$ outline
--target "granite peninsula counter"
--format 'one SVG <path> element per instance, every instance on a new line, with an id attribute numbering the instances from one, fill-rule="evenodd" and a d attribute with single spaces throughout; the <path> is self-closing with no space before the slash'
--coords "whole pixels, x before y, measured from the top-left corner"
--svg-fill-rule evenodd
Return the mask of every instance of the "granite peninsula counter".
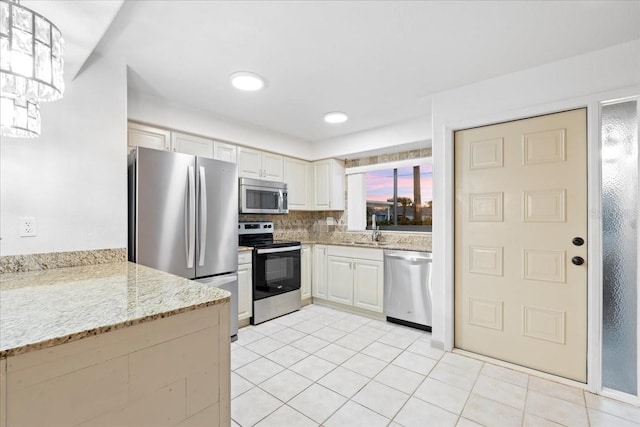
<path id="1" fill-rule="evenodd" d="M 16 273 L 0 274 L 0 358 L 23 353 L 35 349 L 44 348 L 195 309 L 229 301 L 228 292 L 133 263 L 121 262 Z"/>
<path id="2" fill-rule="evenodd" d="M 228 425 L 230 384 L 229 292 L 129 262 L 112 263 L 25 272 L 0 274 L 0 427 L 15 425 Z"/>

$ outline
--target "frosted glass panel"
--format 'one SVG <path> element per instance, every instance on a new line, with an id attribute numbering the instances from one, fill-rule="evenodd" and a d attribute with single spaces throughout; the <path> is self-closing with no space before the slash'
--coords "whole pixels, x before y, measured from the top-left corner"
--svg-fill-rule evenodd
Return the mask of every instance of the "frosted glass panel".
<path id="1" fill-rule="evenodd" d="M 638 257 L 638 112 L 637 100 L 602 106 L 602 175 L 603 185 L 602 192 L 603 260 L 603 383 L 605 387 L 636 395 L 637 391 L 637 317 Z"/>

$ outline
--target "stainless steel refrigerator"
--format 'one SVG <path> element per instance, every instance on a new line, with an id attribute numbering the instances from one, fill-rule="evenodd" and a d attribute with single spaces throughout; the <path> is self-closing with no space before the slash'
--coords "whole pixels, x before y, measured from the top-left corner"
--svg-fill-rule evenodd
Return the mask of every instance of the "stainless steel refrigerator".
<path id="1" fill-rule="evenodd" d="M 237 271 L 238 177 L 237 164 L 180 153 L 137 147 L 129 156 L 128 174 L 129 220 L 129 235 L 128 252 L 130 261 L 227 290 L 232 293 L 230 320 L 232 341 L 238 333 L 238 294 Z"/>

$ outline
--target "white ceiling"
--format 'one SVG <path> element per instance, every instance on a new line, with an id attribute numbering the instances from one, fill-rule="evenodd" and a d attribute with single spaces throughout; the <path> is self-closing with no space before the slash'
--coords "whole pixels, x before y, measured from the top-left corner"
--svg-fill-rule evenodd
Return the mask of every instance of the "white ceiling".
<path id="1" fill-rule="evenodd" d="M 430 95 L 444 90 L 640 38 L 640 1 L 426 1 L 422 2 L 380 1 L 125 1 L 98 48 L 100 55 L 123 56 L 130 69 L 129 89 L 150 93 L 241 122 L 289 135 L 307 141 L 317 141 L 362 131 L 430 114 Z M 259 72 L 267 81 L 267 89 L 256 93 L 241 93 L 229 85 L 229 75 L 236 71 Z M 104 9 L 110 1 L 56 2 L 56 8 L 95 8 L 94 19 L 103 18 L 120 5 Z M 351 118 L 346 124 L 328 125 L 322 121 L 323 113 L 334 110 L 346 111 Z M 87 26 L 87 16 L 75 26 Z M 61 28 L 67 37 L 72 30 Z"/>
<path id="2" fill-rule="evenodd" d="M 65 80 L 71 80 L 75 77 L 114 19 L 124 0 L 94 0 L 88 1 L 66 0 L 22 0 L 20 4 L 43 15 L 57 26 L 62 33 L 64 41 Z"/>

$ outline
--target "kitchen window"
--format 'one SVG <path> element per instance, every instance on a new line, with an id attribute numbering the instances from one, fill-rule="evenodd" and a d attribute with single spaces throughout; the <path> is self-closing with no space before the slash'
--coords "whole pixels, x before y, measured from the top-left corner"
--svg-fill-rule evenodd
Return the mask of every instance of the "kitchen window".
<path id="1" fill-rule="evenodd" d="M 357 167 L 347 169 L 348 200 L 347 217 L 349 230 L 371 230 L 373 216 L 375 215 L 376 225 L 382 230 L 417 232 L 431 232 L 432 220 L 432 169 L 431 158 L 421 158 L 389 163 Z"/>

